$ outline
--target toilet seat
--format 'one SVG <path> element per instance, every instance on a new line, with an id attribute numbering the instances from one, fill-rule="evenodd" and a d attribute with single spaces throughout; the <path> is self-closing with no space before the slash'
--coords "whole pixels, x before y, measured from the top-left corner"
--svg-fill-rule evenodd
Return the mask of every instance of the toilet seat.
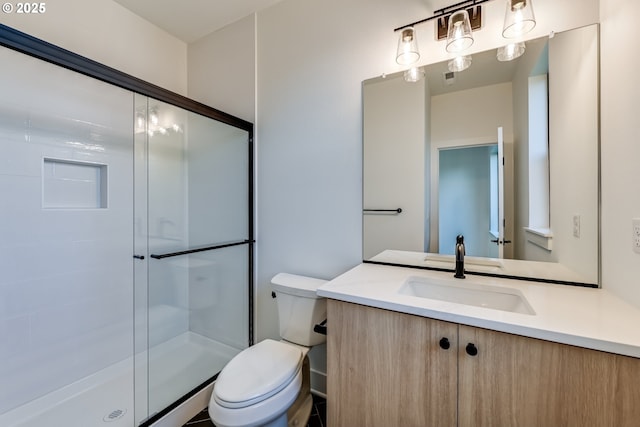
<path id="1" fill-rule="evenodd" d="M 286 412 L 296 399 L 302 386 L 302 368 L 304 356 L 303 349 L 286 343 L 268 339 L 244 350 L 233 358 L 223 369 L 215 382 L 208 410 L 214 424 L 219 427 L 262 426 L 284 416 L 286 421 Z"/>
<path id="2" fill-rule="evenodd" d="M 213 397 L 217 404 L 223 407 L 231 409 L 243 408 L 257 404 L 275 395 L 287 387 L 300 372 L 303 353 L 301 349 L 288 344 L 270 339 L 267 339 L 242 351 L 225 366 L 219 375 L 214 386 Z"/>
<path id="3" fill-rule="evenodd" d="M 218 427 L 248 427 L 263 426 L 276 420 L 284 415 L 286 420 L 286 412 L 296 399 L 300 391 L 302 384 L 302 371 L 300 370 L 293 380 L 282 390 L 278 393 L 264 400 L 253 405 L 242 408 L 227 408 L 218 404 L 216 400 L 212 398 L 209 405 L 208 411 L 212 421 Z"/>

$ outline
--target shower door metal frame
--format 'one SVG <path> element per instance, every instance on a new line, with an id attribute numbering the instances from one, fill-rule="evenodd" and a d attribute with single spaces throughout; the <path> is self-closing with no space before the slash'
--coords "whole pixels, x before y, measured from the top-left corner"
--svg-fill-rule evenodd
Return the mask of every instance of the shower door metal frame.
<path id="1" fill-rule="evenodd" d="M 0 23 L 0 45 L 13 50 L 110 84 L 184 109 L 246 131 L 248 136 L 248 239 L 232 245 L 248 245 L 248 327 L 248 346 L 254 345 L 254 252 L 255 248 L 254 227 L 254 143 L 253 138 L 254 124 L 148 82 L 62 48 L 4 25 Z M 209 385 L 217 378 L 218 372 L 208 380 L 201 384 L 169 406 L 144 421 L 140 426 L 149 426 Z M 221 245 L 212 247 L 194 249 L 193 252 L 221 248 L 229 245 Z M 150 257 L 165 257 L 177 254 L 164 254 Z"/>

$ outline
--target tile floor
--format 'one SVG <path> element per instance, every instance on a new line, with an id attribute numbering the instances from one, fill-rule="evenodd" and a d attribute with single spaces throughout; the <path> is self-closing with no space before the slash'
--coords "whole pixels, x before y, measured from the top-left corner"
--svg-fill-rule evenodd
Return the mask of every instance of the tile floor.
<path id="1" fill-rule="evenodd" d="M 326 401 L 324 398 L 313 395 L 314 404 L 307 427 L 325 427 L 326 423 Z M 185 424 L 183 427 L 215 427 L 209 417 L 207 410 L 205 409 Z"/>

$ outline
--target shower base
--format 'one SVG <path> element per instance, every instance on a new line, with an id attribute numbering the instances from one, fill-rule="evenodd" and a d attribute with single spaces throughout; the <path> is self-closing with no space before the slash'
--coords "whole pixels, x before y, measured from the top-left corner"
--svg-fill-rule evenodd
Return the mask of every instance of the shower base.
<path id="1" fill-rule="evenodd" d="M 195 384 L 200 384 L 220 370 L 239 350 L 191 332 L 186 332 L 150 349 L 147 370 L 146 355 L 137 355 L 134 370 L 134 359 L 130 358 L 110 366 L 85 378 L 0 415 L 0 427 L 39 427 L 43 425 L 73 427 L 133 427 L 171 404 L 180 396 L 189 392 Z M 134 375 L 144 382 L 134 395 Z"/>

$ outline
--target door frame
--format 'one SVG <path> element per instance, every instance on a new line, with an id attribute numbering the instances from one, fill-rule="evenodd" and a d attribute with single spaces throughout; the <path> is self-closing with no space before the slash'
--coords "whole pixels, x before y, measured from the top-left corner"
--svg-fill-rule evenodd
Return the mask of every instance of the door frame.
<path id="1" fill-rule="evenodd" d="M 430 209 L 430 230 L 429 253 L 439 253 L 439 154 L 440 150 L 444 149 L 467 148 L 473 146 L 483 146 L 492 145 L 497 143 L 497 134 L 492 137 L 481 137 L 469 139 L 461 139 L 442 141 L 432 141 L 430 149 L 431 153 L 430 157 L 431 161 L 430 166 L 431 173 L 430 178 L 430 199 L 429 203 Z M 513 163 L 513 139 L 512 135 L 504 134 L 504 155 L 505 159 L 504 176 L 504 203 L 505 229 L 505 238 L 509 241 L 514 234 L 514 204 L 513 181 L 514 174 Z M 513 244 L 504 246 L 504 258 L 513 258 Z"/>

